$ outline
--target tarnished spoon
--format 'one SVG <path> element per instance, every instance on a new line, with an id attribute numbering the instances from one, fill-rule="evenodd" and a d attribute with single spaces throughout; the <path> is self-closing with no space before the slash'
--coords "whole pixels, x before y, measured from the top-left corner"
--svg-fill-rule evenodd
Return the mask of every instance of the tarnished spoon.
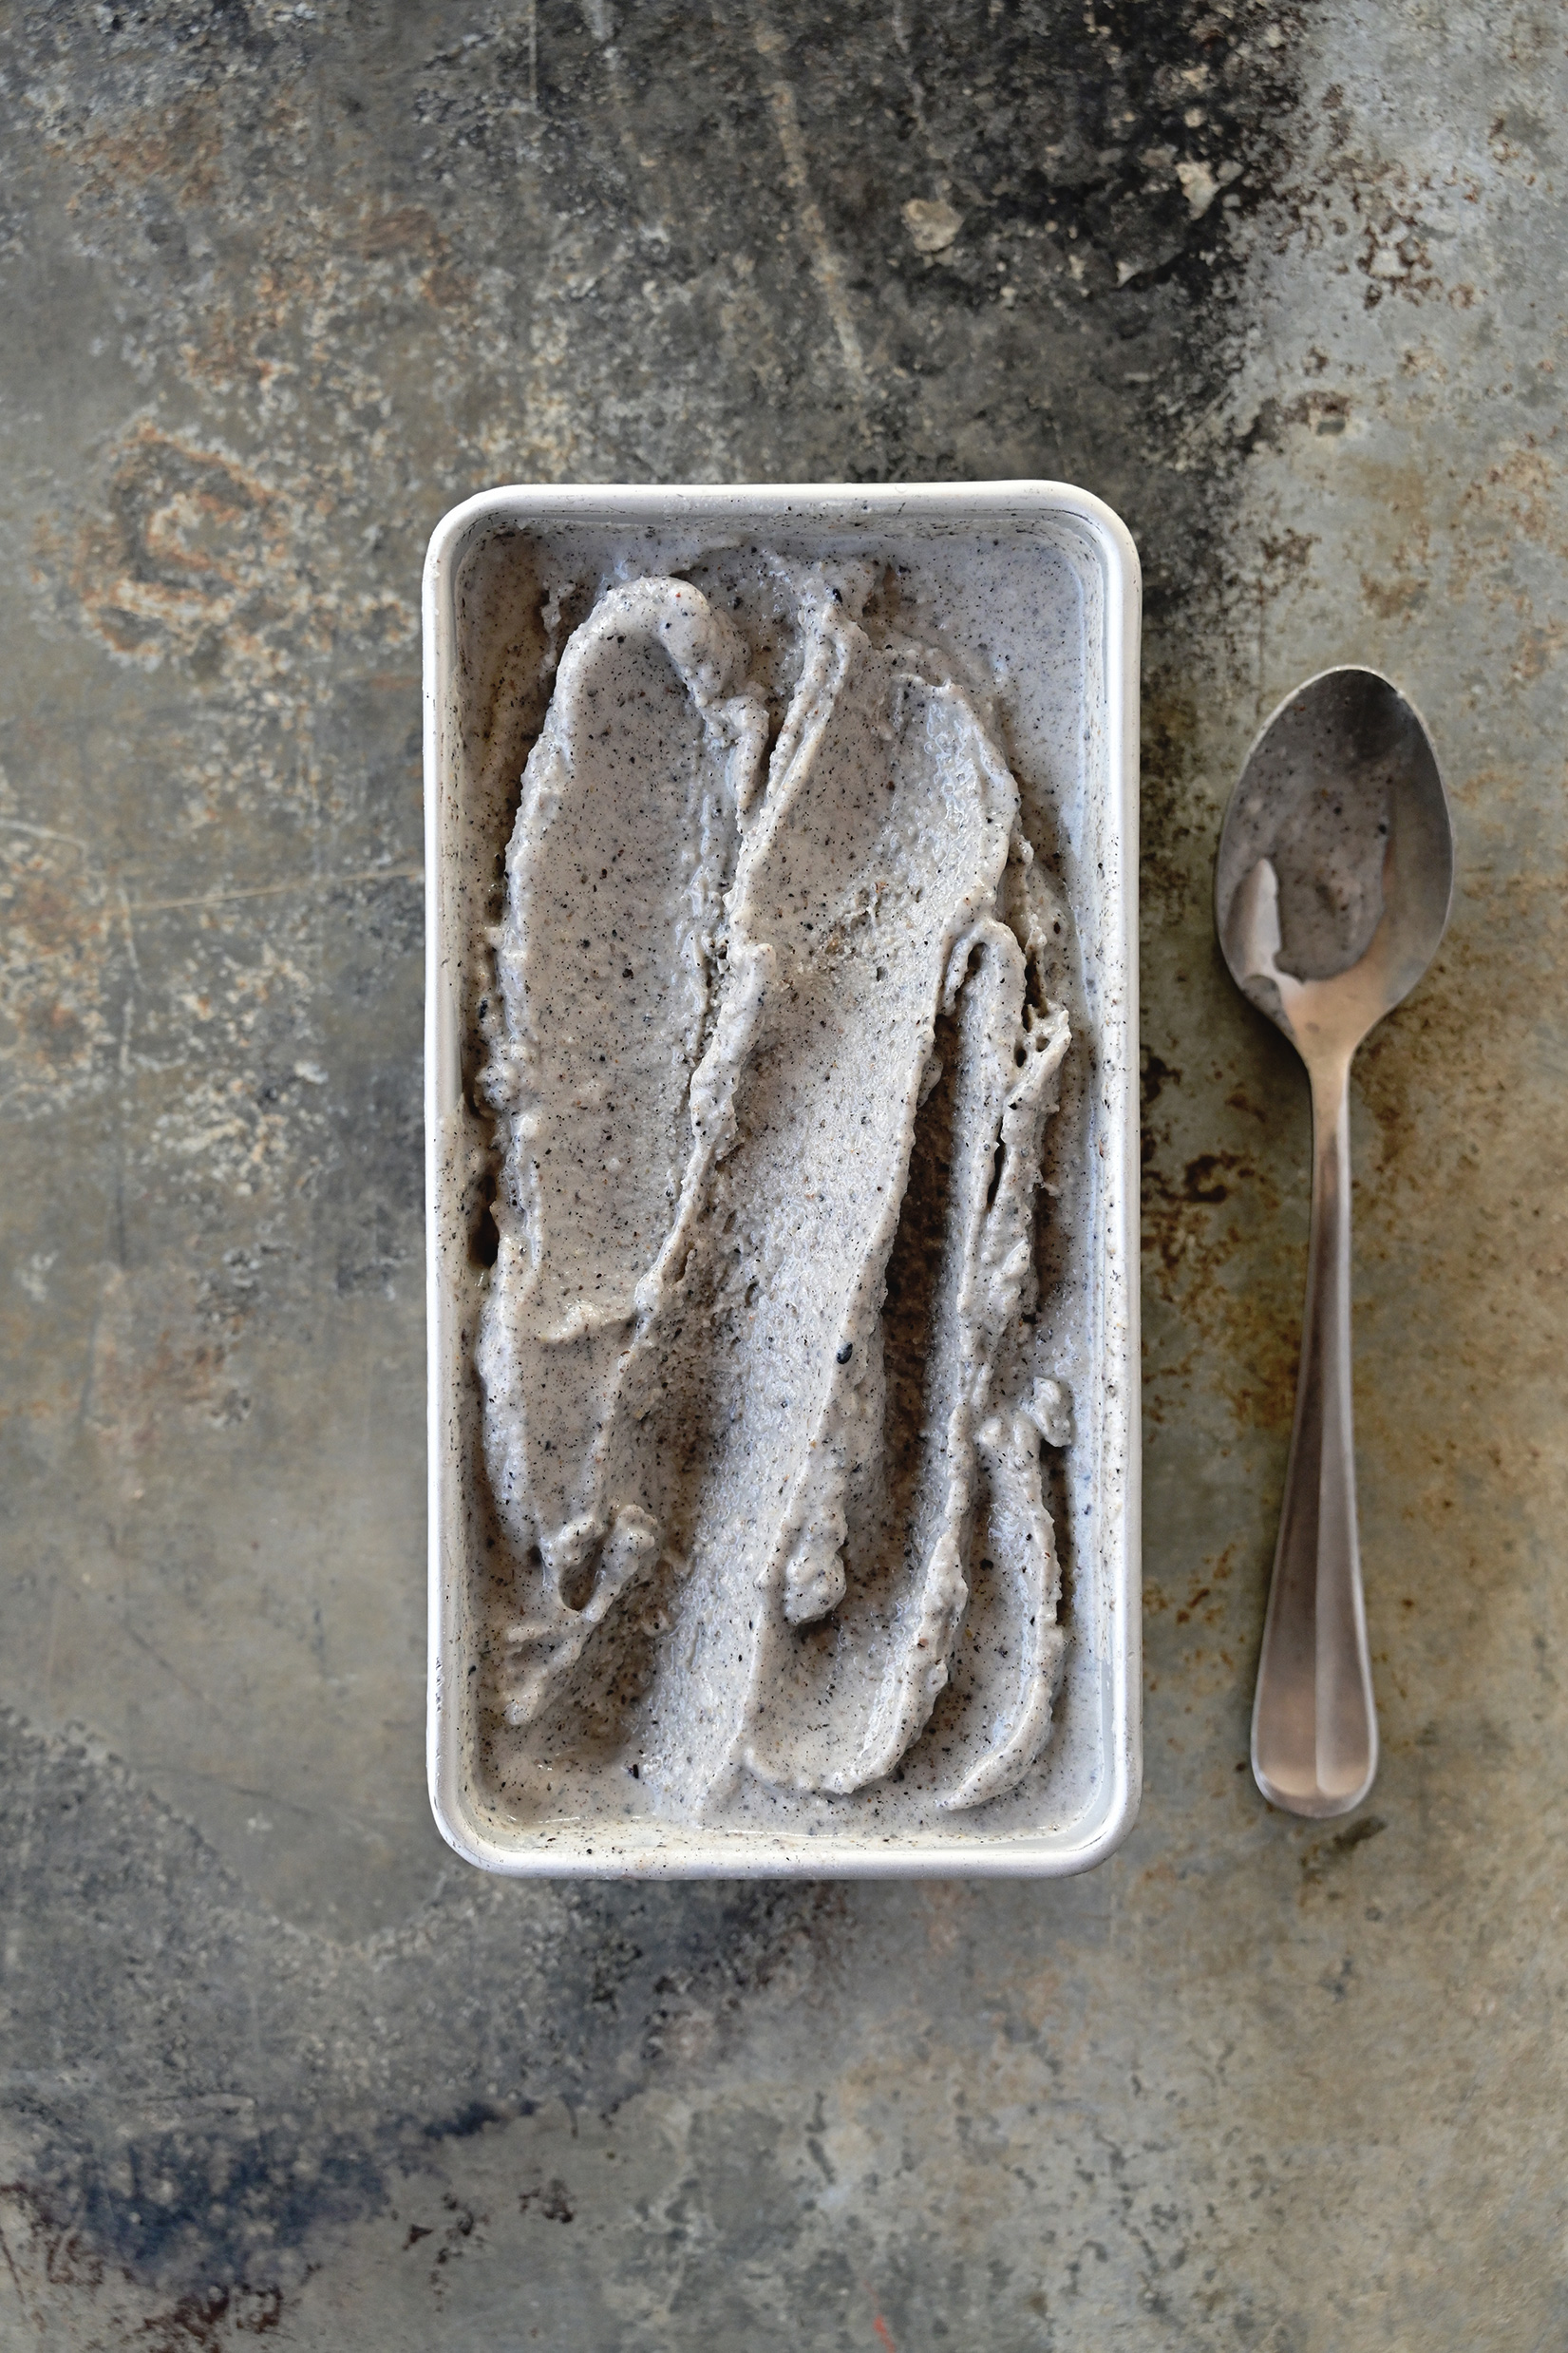
<path id="1" fill-rule="evenodd" d="M 1347 666 L 1313 676 L 1279 705 L 1253 746 L 1226 812 L 1216 868 L 1216 912 L 1221 949 L 1237 986 L 1296 1046 L 1312 1081 L 1313 1176 L 1306 1300 L 1294 1427 L 1252 1720 L 1252 1766 L 1260 1791 L 1275 1806 L 1313 1818 L 1347 1813 L 1366 1796 L 1377 1770 L 1377 1736 L 1359 1557 L 1353 1455 L 1351 1326 L 1351 1189 L 1348 1080 L 1354 1051 L 1374 1024 L 1405 997 L 1426 971 L 1446 926 L 1453 882 L 1452 825 L 1433 748 L 1419 714 L 1389 681 L 1370 670 Z"/>

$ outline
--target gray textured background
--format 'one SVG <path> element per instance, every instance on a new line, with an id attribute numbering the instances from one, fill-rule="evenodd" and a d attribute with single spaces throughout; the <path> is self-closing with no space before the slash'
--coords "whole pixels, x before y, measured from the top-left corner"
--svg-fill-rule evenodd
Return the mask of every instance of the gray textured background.
<path id="1" fill-rule="evenodd" d="M 1551 0 L 217 1 L 0 8 L 4 2122 L 0 2135 L 0 2342 L 6 2348 L 1555 2349 L 1566 2336 L 1562 1374 L 1565 825 L 1564 18 Z M 470 489 L 501 481 L 1063 476 L 1120 508 L 1145 556 L 1147 1798 L 1127 1848 L 1097 1875 L 1065 1886 L 514 1888 L 489 1883 L 438 1842 L 421 1780 L 423 1449 L 417 597 L 423 545 L 438 515 Z M 1370 1806 L 1348 1825 L 1313 1830 L 1260 1805 L 1242 1765 L 1266 1566 L 1287 1432 L 1305 1233 L 1306 1100 L 1286 1051 L 1228 990 L 1211 943 L 1208 888 L 1218 817 L 1258 717 L 1300 676 L 1332 659 L 1386 666 L 1420 702 L 1440 744 L 1457 809 L 1461 882 L 1448 943 L 1359 1066 L 1357 1341 L 1365 1546 L 1386 1762 Z M 912 238 L 903 205 L 949 204 L 962 226 L 935 257 Z"/>

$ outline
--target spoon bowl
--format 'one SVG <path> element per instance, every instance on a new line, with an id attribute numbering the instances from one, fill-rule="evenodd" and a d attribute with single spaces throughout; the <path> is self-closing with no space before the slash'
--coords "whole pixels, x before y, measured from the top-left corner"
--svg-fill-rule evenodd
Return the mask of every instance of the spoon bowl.
<path id="1" fill-rule="evenodd" d="M 1237 986 L 1297 1044 L 1292 1009 L 1350 1036 L 1351 1050 L 1376 1019 L 1398 1004 L 1423 976 L 1445 932 L 1453 888 L 1453 837 L 1447 803 L 1430 737 L 1416 710 L 1389 680 L 1369 669 L 1342 666 L 1312 677 L 1280 704 L 1254 742 L 1225 815 L 1216 872 L 1216 908 L 1221 949 Z M 1271 938 L 1270 900 L 1277 910 L 1278 938 Z"/>
<path id="2" fill-rule="evenodd" d="M 1251 1759 L 1259 1789 L 1273 1804 L 1307 1816 L 1347 1813 L 1365 1797 L 1376 1774 L 1377 1738 L 1356 1528 L 1351 1370 L 1349 1068 L 1364 1035 L 1410 992 L 1426 969 L 1446 927 L 1453 884 L 1453 830 L 1435 753 L 1420 715 L 1393 684 L 1374 671 L 1349 666 L 1318 674 L 1283 701 L 1255 740 L 1226 812 L 1216 868 L 1216 920 L 1221 949 L 1237 988 L 1292 1040 L 1307 1067 L 1313 1107 L 1313 1184 L 1306 1304 L 1294 1420 L 1254 1711 Z"/>

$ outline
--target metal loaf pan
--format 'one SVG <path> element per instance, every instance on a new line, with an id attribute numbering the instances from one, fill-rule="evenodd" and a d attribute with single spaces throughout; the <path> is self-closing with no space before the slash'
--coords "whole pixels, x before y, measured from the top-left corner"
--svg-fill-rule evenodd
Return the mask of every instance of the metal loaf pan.
<path id="1" fill-rule="evenodd" d="M 945 485 L 497 488 L 454 507 L 432 535 L 424 581 L 426 934 L 425 1122 L 428 1233 L 429 1634 L 428 1775 L 435 1818 L 454 1849 L 480 1867 L 514 1874 L 727 1876 L 1061 1875 L 1089 1868 L 1115 1849 L 1136 1816 L 1141 1776 L 1137 1033 L 1137 727 L 1140 586 L 1134 543 L 1115 514 L 1088 493 L 1058 483 L 1006 482 Z M 637 573 L 680 572 L 705 551 L 753 541 L 803 558 L 861 552 L 925 579 L 965 642 L 994 649 L 996 726 L 1035 822 L 1048 837 L 1076 938 L 1069 1079 L 1057 1142 L 1058 1302 L 1074 1429 L 1053 1470 L 1053 1514 L 1063 1564 L 1067 1661 L 1044 1763 L 1023 1792 L 973 1816 L 904 1832 L 819 1821 L 801 1831 L 716 1829 L 642 1813 L 526 1818 L 500 1802 L 486 1768 L 475 1478 L 480 1407 L 471 1354 L 482 1256 L 470 1246 L 489 1125 L 475 1104 L 475 1014 L 520 772 L 544 704 L 538 633 L 541 576 L 629 560 Z"/>

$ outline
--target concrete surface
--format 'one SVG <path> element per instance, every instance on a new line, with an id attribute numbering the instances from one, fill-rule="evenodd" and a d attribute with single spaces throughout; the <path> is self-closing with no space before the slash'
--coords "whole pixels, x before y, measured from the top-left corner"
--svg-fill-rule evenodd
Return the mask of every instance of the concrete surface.
<path id="1" fill-rule="evenodd" d="M 4 433 L 4 2130 L 0 2143 L 0 2341 L 8 2348 L 1178 2348 L 1521 2353 L 1568 2336 L 1563 1825 L 1564 20 L 1549 0 L 274 0 L 0 8 L 0 431 Z M 1147 577 L 1147 1799 L 1125 1850 L 1076 1883 L 1041 1887 L 524 1888 L 487 1883 L 445 1852 L 423 1795 L 419 778 L 415 596 L 435 518 L 496 480 L 1061 475 L 1106 495 L 1127 516 Z M 1209 870 L 1218 818 L 1258 717 L 1311 670 L 1342 657 L 1386 666 L 1428 715 L 1453 788 L 1461 877 L 1451 937 L 1421 994 L 1375 1039 L 1359 1069 L 1358 1411 L 1368 1585 L 1386 1761 L 1370 1808 L 1314 1830 L 1260 1805 L 1243 1765 L 1250 1686 L 1283 1461 L 1305 1235 L 1305 1100 L 1285 1050 L 1223 981 L 1210 937 Z"/>

